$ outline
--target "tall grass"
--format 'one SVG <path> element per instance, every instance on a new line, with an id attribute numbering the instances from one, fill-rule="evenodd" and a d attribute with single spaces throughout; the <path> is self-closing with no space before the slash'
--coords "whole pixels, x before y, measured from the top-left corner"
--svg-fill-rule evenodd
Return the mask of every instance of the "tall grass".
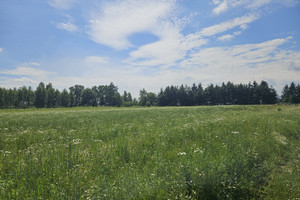
<path id="1" fill-rule="evenodd" d="M 57 109 L 49 110 L 16 110 L 0 111 L 0 199 L 284 199 L 300 198 L 300 143 L 299 139 L 300 129 L 300 108 L 295 106 L 282 106 L 280 112 L 276 106 L 224 106 L 206 107 L 135 108 L 120 109 L 96 108 Z"/>

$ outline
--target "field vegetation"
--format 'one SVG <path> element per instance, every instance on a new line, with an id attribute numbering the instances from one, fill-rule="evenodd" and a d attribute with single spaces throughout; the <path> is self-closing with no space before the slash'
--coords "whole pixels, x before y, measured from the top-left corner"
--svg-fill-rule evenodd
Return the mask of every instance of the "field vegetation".
<path id="1" fill-rule="evenodd" d="M 300 106 L 270 106 L 214 106 L 180 107 L 120 108 L 74 108 L 52 109 L 0 110 L 0 199 L 300 199 Z"/>

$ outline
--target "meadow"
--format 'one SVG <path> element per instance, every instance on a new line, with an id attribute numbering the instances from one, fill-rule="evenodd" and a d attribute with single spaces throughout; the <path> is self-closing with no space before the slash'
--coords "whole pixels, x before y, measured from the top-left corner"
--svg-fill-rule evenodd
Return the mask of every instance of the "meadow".
<path id="1" fill-rule="evenodd" d="M 127 108 L 82 108 L 7 110 L 0 110 L 0 199 L 161 199 L 300 199 L 300 106 L 270 105 L 272 106 L 218 106 Z"/>

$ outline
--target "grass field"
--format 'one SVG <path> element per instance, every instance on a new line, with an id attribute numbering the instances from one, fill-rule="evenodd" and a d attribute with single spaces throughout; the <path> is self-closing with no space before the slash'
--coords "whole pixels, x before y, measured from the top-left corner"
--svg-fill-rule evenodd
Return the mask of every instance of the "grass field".
<path id="1" fill-rule="evenodd" d="M 236 106 L 202 106 L 200 107 L 131 108 L 88 108 L 25 110 L 0 110 L 0 199 L 192 199 L 300 199 L 300 106 Z"/>

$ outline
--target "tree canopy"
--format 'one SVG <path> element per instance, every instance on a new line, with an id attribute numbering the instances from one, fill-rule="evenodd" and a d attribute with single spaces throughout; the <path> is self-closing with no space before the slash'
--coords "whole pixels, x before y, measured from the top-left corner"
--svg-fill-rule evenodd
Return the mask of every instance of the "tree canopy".
<path id="1" fill-rule="evenodd" d="M 0 108 L 26 108 L 30 107 L 43 108 L 86 106 L 186 106 L 209 105 L 228 105 L 267 104 L 274 104 L 279 102 L 296 104 L 300 102 L 300 85 L 293 82 L 284 86 L 281 96 L 278 96 L 274 88 L 265 81 L 258 83 L 254 81 L 253 83 L 243 84 L 235 84 L 231 82 L 223 83 L 220 85 L 209 84 L 206 88 L 203 88 L 201 83 L 197 84 L 192 84 L 192 86 L 184 85 L 176 86 L 172 85 L 160 90 L 159 93 L 149 92 L 145 89 L 141 89 L 138 99 L 132 97 L 130 92 L 124 91 L 122 96 L 118 91 L 118 87 L 112 83 L 105 85 L 94 86 L 91 88 L 86 88 L 81 85 L 75 85 L 69 88 L 69 90 L 64 89 L 61 92 L 53 87 L 51 83 L 45 84 L 41 81 L 34 92 L 31 87 L 11 88 L 7 89 L 0 86 Z"/>

